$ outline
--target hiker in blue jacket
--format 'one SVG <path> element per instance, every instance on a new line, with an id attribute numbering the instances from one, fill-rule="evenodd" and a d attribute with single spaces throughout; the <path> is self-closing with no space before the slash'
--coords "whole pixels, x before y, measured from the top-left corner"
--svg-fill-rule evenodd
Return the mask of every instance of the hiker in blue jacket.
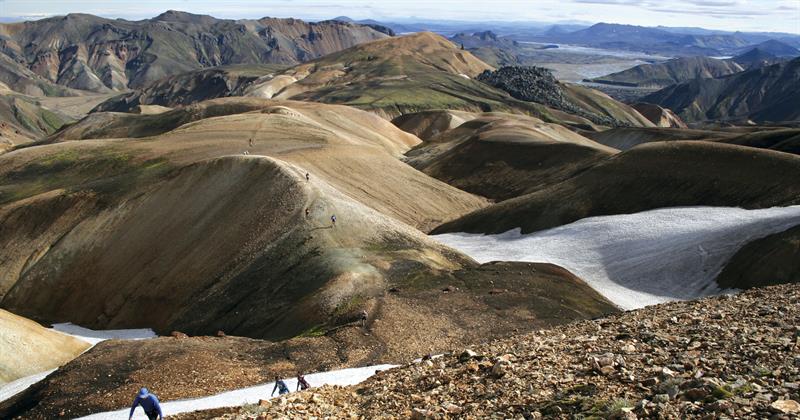
<path id="1" fill-rule="evenodd" d="M 133 418 L 134 412 L 137 406 L 141 405 L 149 420 L 155 420 L 159 419 L 163 420 L 164 417 L 158 400 L 156 396 L 148 391 L 147 388 L 141 388 L 134 401 L 129 414 L 129 420 Z"/>
<path id="2" fill-rule="evenodd" d="M 272 391 L 271 396 L 273 396 L 276 390 L 278 390 L 280 395 L 286 394 L 290 392 L 288 387 L 283 380 L 281 380 L 277 375 L 275 378 L 275 386 Z"/>

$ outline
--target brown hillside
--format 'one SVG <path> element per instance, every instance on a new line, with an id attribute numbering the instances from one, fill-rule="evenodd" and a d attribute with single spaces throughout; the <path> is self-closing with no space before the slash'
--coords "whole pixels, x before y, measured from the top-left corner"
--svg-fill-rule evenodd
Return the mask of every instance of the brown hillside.
<path id="1" fill-rule="evenodd" d="M 397 127 L 418 137 L 422 140 L 429 140 L 441 133 L 455 128 L 467 121 L 474 119 L 479 114 L 460 111 L 446 110 L 431 110 L 412 113 L 404 114 L 393 119 L 392 121 Z"/>
<path id="2" fill-rule="evenodd" d="M 773 151 L 699 141 L 693 142 L 677 141 L 646 144 L 619 154 L 561 183 L 544 190 L 522 196 L 482 209 L 438 227 L 434 233 L 456 232 L 499 233 L 518 227 L 525 233 L 570 223 L 579 219 L 592 216 L 631 213 L 663 207 L 704 205 L 755 208 L 800 204 L 800 186 L 785 182 L 800 175 L 800 157 Z"/>
<path id="3" fill-rule="evenodd" d="M 545 123 L 535 118 L 501 113 L 478 114 L 473 120 L 454 129 L 441 133 L 408 152 L 406 161 L 417 169 L 460 189 L 495 200 L 502 200 L 525 194 L 559 182 L 614 154 L 616 150 L 596 143 L 559 125 Z"/>
<path id="4" fill-rule="evenodd" d="M 43 419 L 64 414 L 72 417 L 126 407 L 141 384 L 147 384 L 163 401 L 202 396 L 272 381 L 275 375 L 289 378 L 299 371 L 307 373 L 386 362 L 403 364 L 416 355 L 449 351 L 472 343 L 536 328 L 542 328 L 614 312 L 615 308 L 582 282 L 564 270 L 551 265 L 522 263 L 496 263 L 462 269 L 433 279 L 429 285 L 416 280 L 400 279 L 394 291 L 382 294 L 370 311 L 369 335 L 354 323 L 334 330 L 311 330 L 303 336 L 277 343 L 236 337 L 194 337 L 183 339 L 166 338 L 138 341 L 109 341 L 102 343 L 18 397 L 0 405 L 0 416 L 19 415 L 32 419 Z M 94 392 L 88 395 L 81 391 L 81 385 L 91 381 Z M 32 400 L 38 402 L 34 408 L 26 407 Z M 97 371 L 110 373 L 98 377 Z"/>
<path id="5" fill-rule="evenodd" d="M 75 358 L 89 347 L 88 343 L 58 332 L 47 329 L 32 321 L 15 315 L 7 311 L 0 309 L 0 352 L 3 356 L 0 360 L 0 386 L 20 378 L 53 369 L 66 363 Z"/>
<path id="6" fill-rule="evenodd" d="M 608 130 L 597 132 L 582 132 L 583 135 L 601 144 L 621 150 L 628 150 L 638 145 L 655 142 L 700 140 L 713 141 L 736 136 L 738 134 L 719 131 L 688 129 L 668 128 L 662 128 L 624 127 L 622 128 L 613 128 Z"/>
<path id="7" fill-rule="evenodd" d="M 734 255 L 719 275 L 716 280 L 721 287 L 743 289 L 788 283 L 800 283 L 800 224 L 798 226 L 776 234 L 770 235 L 747 244 Z"/>
<path id="8" fill-rule="evenodd" d="M 383 289 L 388 274 L 401 260 L 420 261 L 422 271 L 458 268 L 470 260 L 434 243 L 405 223 L 424 229 L 484 205 L 485 201 L 430 178 L 396 159 L 420 140 L 372 114 L 344 107 L 250 99 L 263 104 L 262 111 L 203 119 L 153 138 L 116 140 L 88 140 L 25 148 L 2 156 L 0 192 L 0 240 L 10 257 L 2 262 L 0 285 L 3 306 L 40 319 L 69 320 L 93 327 L 151 325 L 163 332 L 175 327 L 214 332 L 215 327 L 253 336 L 287 336 L 324 322 L 340 303 L 356 295 L 366 298 Z M 329 309 L 316 307 L 306 321 L 278 317 L 277 307 L 306 298 Z M 275 311 L 242 324 L 245 313 L 234 314 L 229 307 L 254 307 L 259 296 L 274 296 Z M 226 297 L 218 303 L 219 315 L 211 308 L 200 309 L 205 299 L 220 299 L 219 292 Z M 324 284 L 344 294 L 322 299 Z M 328 218 L 335 213 L 343 226 L 332 231 Z M 234 304 L 232 290 L 241 290 L 249 298 Z"/>

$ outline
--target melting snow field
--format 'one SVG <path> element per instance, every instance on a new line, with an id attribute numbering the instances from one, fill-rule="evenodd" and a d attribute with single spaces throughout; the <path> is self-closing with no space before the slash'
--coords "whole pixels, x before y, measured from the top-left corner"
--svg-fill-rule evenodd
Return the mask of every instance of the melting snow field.
<path id="1" fill-rule="evenodd" d="M 4 401 L 23 391 L 32 385 L 42 380 L 57 369 L 52 369 L 12 381 L 0 387 L 0 402 Z"/>
<path id="2" fill-rule="evenodd" d="M 69 323 L 62 323 L 60 324 L 54 324 L 52 328 L 57 331 L 74 337 L 87 342 L 92 346 L 89 349 L 102 341 L 110 339 L 121 339 L 130 340 L 147 339 L 157 337 L 152 329 L 107 330 L 93 330 L 85 328 Z M 42 380 L 56 369 L 54 369 L 28 376 L 6 384 L 0 387 L 0 402 L 10 398 L 34 384 Z"/>
<path id="3" fill-rule="evenodd" d="M 685 300 L 721 293 L 714 280 L 727 262 L 743 245 L 755 239 L 779 232 L 800 224 L 800 205 L 756 210 L 722 207 L 688 207 L 659 209 L 640 213 L 586 218 L 570 224 L 521 236 L 519 229 L 495 235 L 468 234 L 462 233 L 435 235 L 434 239 L 461 251 L 482 263 L 493 261 L 519 261 L 552 263 L 564 267 L 583 280 L 605 297 L 622 308 L 628 310 L 672 300 Z"/>
<path id="4" fill-rule="evenodd" d="M 147 339 L 156 337 L 155 332 L 151 329 L 135 329 L 113 330 L 93 330 L 75 325 L 71 323 L 61 323 L 52 325 L 53 330 L 61 332 L 87 342 L 93 346 L 104 340 L 115 339 L 132 340 Z"/>
<path id="5" fill-rule="evenodd" d="M 269 399 L 275 382 L 222 393 L 213 396 L 165 402 L 160 403 L 165 416 L 194 411 L 225 407 L 232 407 L 258 403 L 259 399 Z M 377 365 L 365 367 L 345 369 L 306 375 L 306 379 L 313 388 L 324 385 L 339 385 L 344 386 L 357 384 L 365 380 L 374 374 L 376 370 L 384 370 L 396 367 L 393 365 Z M 130 407 L 119 410 L 94 414 L 80 419 L 101 420 L 115 420 L 127 418 Z M 135 412 L 134 419 L 147 419 L 140 406 Z M 296 379 L 291 379 L 284 380 L 291 391 L 296 389 Z M 131 403 L 135 396 L 131 395 Z M 276 391 L 275 396 L 279 396 Z"/>

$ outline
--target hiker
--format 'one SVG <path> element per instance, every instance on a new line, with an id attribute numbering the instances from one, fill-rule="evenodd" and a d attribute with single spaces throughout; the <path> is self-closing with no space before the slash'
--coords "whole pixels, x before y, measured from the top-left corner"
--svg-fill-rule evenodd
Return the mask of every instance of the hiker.
<path id="1" fill-rule="evenodd" d="M 156 396 L 143 387 L 140 390 L 133 402 L 129 416 L 129 420 L 133 418 L 134 412 L 137 406 L 141 405 L 149 420 L 163 419 L 164 417 L 158 400 Z"/>
<path id="2" fill-rule="evenodd" d="M 305 390 L 309 388 L 310 388 L 310 386 L 308 382 L 307 382 L 302 374 L 298 373 L 297 378 L 297 390 Z"/>
<path id="3" fill-rule="evenodd" d="M 279 395 L 283 395 L 286 394 L 290 392 L 287 386 L 284 381 L 279 378 L 281 377 L 276 376 L 275 379 L 275 386 L 272 391 L 271 396 L 273 396 L 275 391 L 277 390 L 279 391 Z"/>
<path id="4" fill-rule="evenodd" d="M 331 216 L 331 218 L 332 226 L 335 227 L 336 225 L 336 218 L 335 214 Z"/>
<path id="5" fill-rule="evenodd" d="M 254 142 L 253 138 L 250 138 L 249 141 L 249 147 L 253 147 L 254 146 Z"/>
<path id="6" fill-rule="evenodd" d="M 310 181 L 310 174 L 307 172 L 305 176 L 307 181 Z"/>
<path id="7" fill-rule="evenodd" d="M 308 218 L 309 218 L 310 212 L 309 208 L 306 208 L 305 211 L 305 217 Z"/>
<path id="8" fill-rule="evenodd" d="M 362 310 L 360 314 L 360 320 L 362 328 L 365 328 L 366 322 L 368 318 L 368 314 L 366 310 Z"/>

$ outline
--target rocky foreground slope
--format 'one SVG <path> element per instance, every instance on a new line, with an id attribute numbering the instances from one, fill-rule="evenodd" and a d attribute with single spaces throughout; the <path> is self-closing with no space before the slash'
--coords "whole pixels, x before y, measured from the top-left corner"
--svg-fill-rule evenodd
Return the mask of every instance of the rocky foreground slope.
<path id="1" fill-rule="evenodd" d="M 221 418 L 228 419 L 304 417 L 309 418 L 577 418 L 597 416 L 608 418 L 794 418 L 800 411 L 800 304 L 800 285 L 784 285 L 696 301 L 671 303 L 501 340 L 379 373 L 362 384 L 349 388 L 321 387 L 227 413 L 197 413 L 179 418 Z"/>

